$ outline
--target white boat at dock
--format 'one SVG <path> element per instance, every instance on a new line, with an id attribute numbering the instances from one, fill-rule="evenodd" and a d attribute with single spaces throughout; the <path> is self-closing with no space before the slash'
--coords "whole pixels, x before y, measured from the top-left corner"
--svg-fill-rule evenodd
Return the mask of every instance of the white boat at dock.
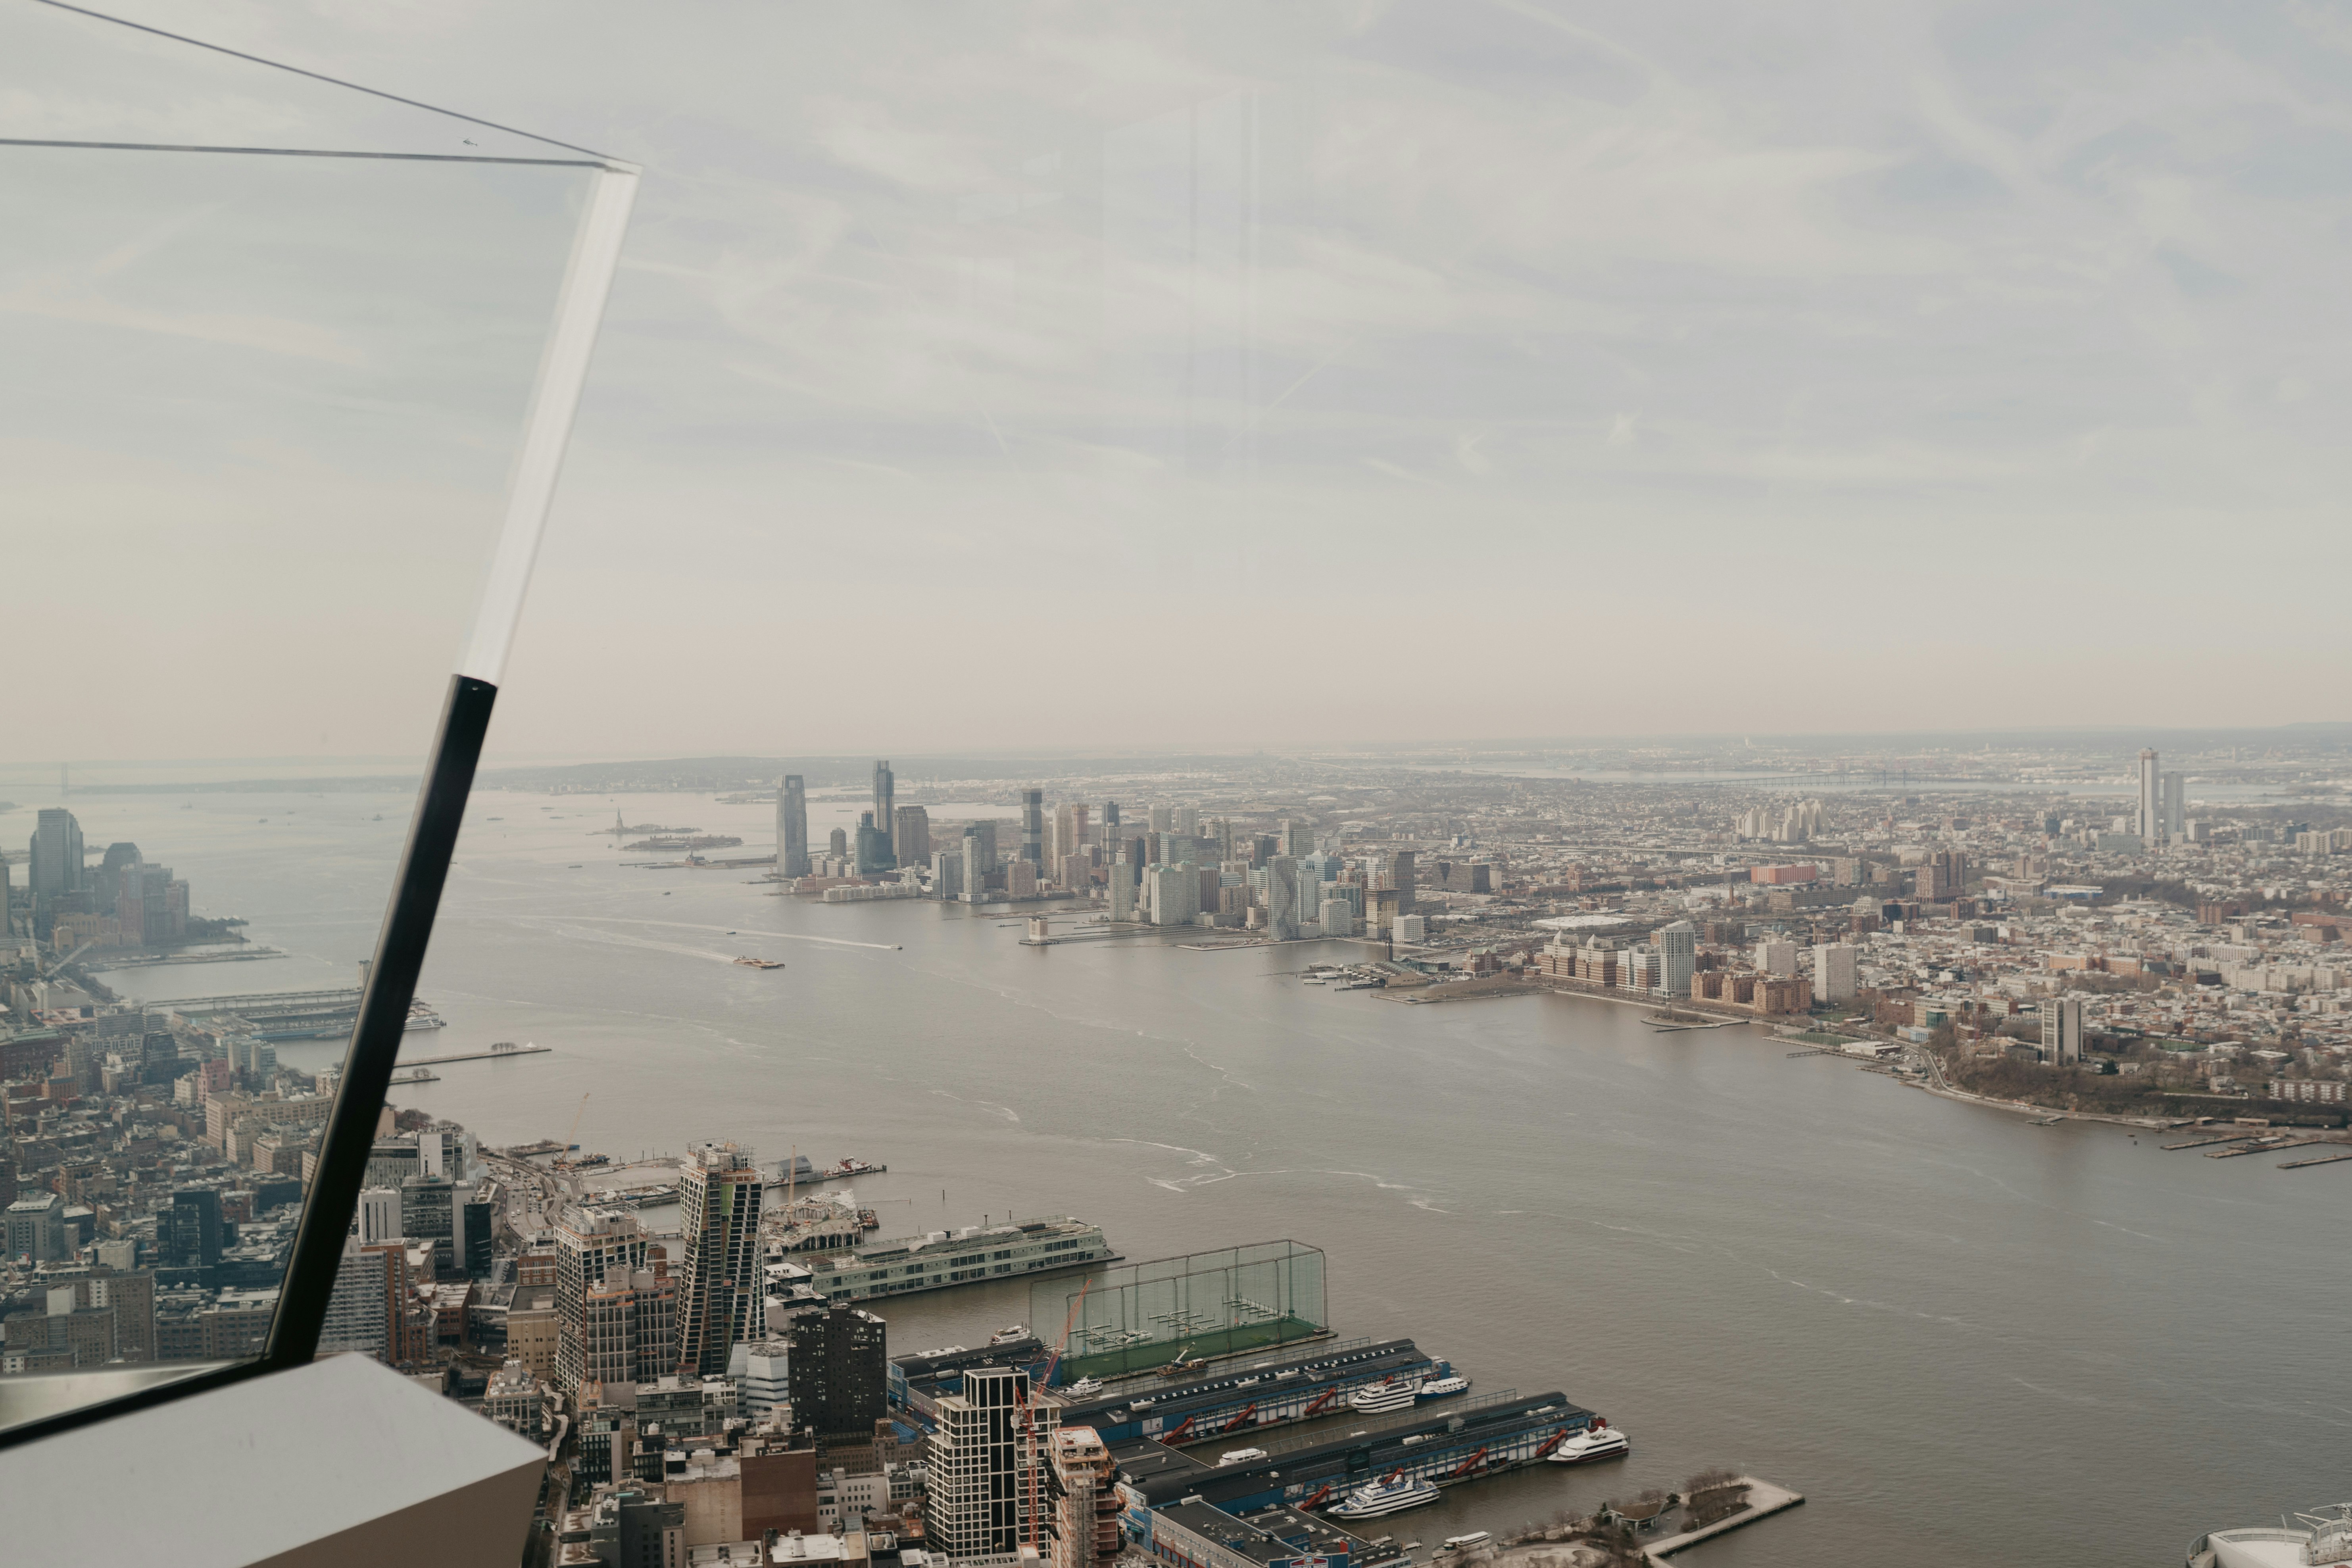
<path id="1" fill-rule="evenodd" d="M 1609 1426 L 1597 1417 L 1593 1425 L 1564 1440 L 1548 1457 L 1549 1462 L 1562 1465 L 1582 1464 L 1622 1456 L 1630 1451 L 1630 1440 L 1622 1430 Z"/>
<path id="2" fill-rule="evenodd" d="M 1335 1517 L 1350 1520 L 1378 1518 L 1436 1501 L 1442 1494 L 1435 1483 L 1424 1479 L 1406 1479 L 1400 1473 L 1385 1480 L 1358 1488 L 1328 1510 Z"/>
<path id="3" fill-rule="evenodd" d="M 1425 1400 L 1447 1396 L 1465 1392 L 1471 1387 L 1471 1379 L 1456 1374 L 1423 1382 L 1417 1391 L 1417 1398 Z"/>
<path id="4" fill-rule="evenodd" d="M 1389 1380 L 1356 1390 L 1348 1396 L 1348 1405 L 1359 1414 L 1383 1414 L 1409 1409 L 1413 1405 L 1421 1386 L 1417 1381 Z"/>

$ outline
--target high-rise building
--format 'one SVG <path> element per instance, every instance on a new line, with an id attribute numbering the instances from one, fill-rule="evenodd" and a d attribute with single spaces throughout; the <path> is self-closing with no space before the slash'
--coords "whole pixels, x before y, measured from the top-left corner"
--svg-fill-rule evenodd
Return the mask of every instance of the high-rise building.
<path id="1" fill-rule="evenodd" d="M 1285 818 L 1280 824 L 1280 834 L 1283 847 L 1279 852 L 1302 860 L 1314 852 L 1312 830 L 1304 820 L 1294 818 Z"/>
<path id="2" fill-rule="evenodd" d="M 1038 1547 L 1053 1512 L 1053 1479 L 1044 1470 L 1055 1433 L 1058 1405 L 1033 1398 L 1026 1372 L 1013 1367 L 983 1366 L 965 1371 L 960 1393 L 937 1398 L 935 1427 L 929 1436 L 924 1516 L 925 1547 L 953 1561 L 1015 1553 L 1024 1546 Z"/>
<path id="3" fill-rule="evenodd" d="M 2162 774 L 2164 831 L 2167 841 L 2172 843 L 2186 843 L 2188 837 L 2186 826 L 2186 776 L 2182 772 L 2169 772 Z"/>
<path id="4" fill-rule="evenodd" d="M 1177 805 L 1171 808 L 1171 830 L 1181 835 L 1198 837 L 1200 830 L 1200 815 L 1197 805 Z"/>
<path id="5" fill-rule="evenodd" d="M 371 1355 L 389 1364 L 394 1360 L 392 1329 L 393 1316 L 402 1304 L 394 1301 L 385 1281 L 390 1260 L 385 1247 L 362 1247 L 357 1236 L 347 1237 L 318 1344 L 318 1354 L 354 1352 Z"/>
<path id="6" fill-rule="evenodd" d="M 65 1200 L 56 1192 L 28 1192 L 14 1200 L 5 1210 L 6 1245 L 9 1258 L 27 1257 L 37 1263 L 63 1261 L 69 1256 L 63 1217 Z M 217 1262 L 217 1194 L 207 1194 L 215 1198 L 214 1257 L 209 1261 Z M 158 1237 L 166 1246 L 172 1245 L 172 1238 L 167 1231 Z M 163 1260 L 168 1264 L 178 1264 L 179 1257 L 167 1254 Z M 167 1209 L 164 1217 L 167 1225 L 175 1211 Z"/>
<path id="7" fill-rule="evenodd" d="M 1174 830 L 1173 808 L 1168 805 L 1161 805 L 1150 806 L 1147 811 L 1146 827 L 1148 831 L 1164 834 Z"/>
<path id="8" fill-rule="evenodd" d="M 895 776 L 887 759 L 875 762 L 872 781 L 873 802 L 872 806 L 873 823 L 887 837 L 895 825 Z"/>
<path id="9" fill-rule="evenodd" d="M 401 1194 L 398 1190 L 385 1187 L 371 1187 L 361 1192 L 354 1218 L 355 1234 L 360 1244 L 373 1245 L 399 1239 L 404 1234 L 402 1229 Z"/>
<path id="10" fill-rule="evenodd" d="M 864 877 L 897 868 L 898 862 L 891 847 L 889 834 L 876 819 L 872 812 L 861 813 L 857 832 L 854 867 L 856 874 Z"/>
<path id="11" fill-rule="evenodd" d="M 1136 890 L 1136 869 L 1126 859 L 1122 858 L 1112 863 L 1108 869 L 1109 917 L 1112 921 L 1128 921 L 1133 920 Z"/>
<path id="12" fill-rule="evenodd" d="M 747 1340 L 761 1324 L 759 1219 L 764 1184 L 749 1151 L 733 1142 L 708 1142 L 694 1148 L 681 1181 L 680 1218 L 686 1243 L 678 1291 L 678 1372 L 684 1376 L 716 1376 L 723 1373 L 733 1344 Z"/>
<path id="13" fill-rule="evenodd" d="M 647 1240 L 636 1218 L 622 1209 L 567 1208 L 555 1226 L 557 1330 L 556 1383 L 567 1392 L 577 1394 L 586 1370 L 586 1302 L 590 1289 L 610 1279 L 624 1280 L 647 1266 Z"/>
<path id="14" fill-rule="evenodd" d="M 932 877 L 931 896 L 943 900 L 957 900 L 962 896 L 964 855 L 961 851 L 940 849 L 932 854 Z"/>
<path id="15" fill-rule="evenodd" d="M 990 871 L 993 868 L 993 854 L 987 837 L 983 837 L 981 825 L 975 824 L 966 826 L 963 839 L 962 864 L 962 897 L 967 903 L 977 905 L 984 900 Z"/>
<path id="16" fill-rule="evenodd" d="M 36 829 L 31 837 L 27 883 L 37 898 L 81 891 L 85 879 L 85 851 L 81 829 L 71 811 L 63 808 L 42 808 L 37 814 Z"/>
<path id="17" fill-rule="evenodd" d="M 777 807 L 778 875 L 788 878 L 806 877 L 810 871 L 805 792 L 803 775 L 786 774 L 780 781 Z"/>
<path id="18" fill-rule="evenodd" d="M 2139 755 L 2139 794 L 2137 826 L 2145 847 L 2155 848 L 2163 842 L 2163 823 L 2160 809 L 2158 756 L 2154 749 L 2143 749 Z"/>
<path id="19" fill-rule="evenodd" d="M 165 1267 L 212 1268 L 220 1262 L 223 1244 L 220 1193 L 210 1188 L 185 1188 L 173 1192 L 172 1205 L 159 1215 L 159 1249 Z"/>
<path id="20" fill-rule="evenodd" d="M 846 858 L 849 854 L 849 837 L 845 829 L 836 827 L 830 831 L 828 841 L 828 854 L 837 861 Z"/>
<path id="21" fill-rule="evenodd" d="M 1696 928 L 1690 921 L 1680 921 L 1670 923 L 1657 931 L 1655 939 L 1660 959 L 1660 987 L 1668 996 L 1686 996 L 1690 994 L 1692 976 L 1696 971 Z"/>
<path id="22" fill-rule="evenodd" d="M 1794 942 L 1769 937 L 1757 944 L 1754 960 L 1757 968 L 1764 973 L 1783 977 L 1794 976 L 1797 971 L 1797 947 Z"/>
<path id="23" fill-rule="evenodd" d="M 1104 1568 L 1119 1559 L 1125 1543 L 1120 1517 L 1120 1498 L 1116 1480 L 1117 1464 L 1097 1432 L 1089 1426 L 1057 1430 L 1048 1449 L 1055 1479 L 1057 1521 L 1051 1549 L 1051 1568 Z"/>
<path id="24" fill-rule="evenodd" d="M 1146 885 L 1149 890 L 1149 922 L 1160 926 L 1181 926 L 1192 924 L 1199 910 L 1199 875 L 1193 868 L 1182 865 L 1151 867 L 1146 873 Z"/>
<path id="25" fill-rule="evenodd" d="M 898 866 L 917 867 L 929 860 L 932 852 L 927 808 L 919 804 L 896 808 L 891 841 L 893 853 Z"/>
<path id="26" fill-rule="evenodd" d="M 2051 1065 L 2069 1065 L 2080 1062 L 2083 1039 L 2083 1004 L 2078 997 L 2045 999 L 2041 1007 L 2042 1058 Z"/>
<path id="27" fill-rule="evenodd" d="M 652 1383 L 674 1372 L 677 1355 L 678 1281 L 668 1274 L 663 1247 L 648 1247 L 649 1267 L 623 1275 L 615 1271 L 586 1289 L 583 1317 L 581 1384 Z"/>
<path id="28" fill-rule="evenodd" d="M 1322 933 L 1328 938 L 1353 936 L 1356 919 L 1352 906 L 1348 900 L 1339 898 L 1325 898 L 1320 904 Z"/>
<path id="29" fill-rule="evenodd" d="M 797 1317 L 788 1325 L 790 1395 L 795 1423 L 823 1435 L 871 1438 L 875 1424 L 887 1414 L 888 1379 L 886 1324 L 880 1317 L 845 1303 L 836 1303 Z"/>
<path id="30" fill-rule="evenodd" d="M 1045 861 L 1043 792 L 1042 788 L 1026 788 L 1022 793 L 1022 824 L 1019 858 L 1042 868 Z"/>
<path id="31" fill-rule="evenodd" d="M 1858 949 L 1849 943 L 1817 943 L 1814 949 L 1814 995 L 1822 1001 L 1836 1003 L 1850 1002 L 1855 994 Z"/>
<path id="32" fill-rule="evenodd" d="M 731 1354 L 728 1375 L 737 1381 L 740 1411 L 756 1425 L 763 1423 L 780 1407 L 789 1409 L 791 1403 L 790 1382 L 791 1348 L 786 1342 L 772 1340 L 735 1346 Z"/>
<path id="33" fill-rule="evenodd" d="M 1296 941 L 1300 934 L 1298 862 L 1286 855 L 1277 857 L 1267 862 L 1265 887 L 1267 919 L 1267 934 L 1275 941 Z"/>
<path id="34" fill-rule="evenodd" d="M 1107 851 L 1110 851 L 1119 837 L 1121 821 L 1118 804 L 1115 801 L 1107 800 L 1101 804 L 1097 829 L 1102 843 Z"/>
<path id="35" fill-rule="evenodd" d="M 1072 885 L 1065 868 L 1072 857 L 1092 850 L 1092 840 L 1089 807 L 1086 804 L 1074 802 L 1062 805 L 1055 812 L 1049 864 L 1053 868 L 1055 879 L 1066 887 Z M 1090 854 L 1085 862 L 1090 873 L 1092 862 Z"/>

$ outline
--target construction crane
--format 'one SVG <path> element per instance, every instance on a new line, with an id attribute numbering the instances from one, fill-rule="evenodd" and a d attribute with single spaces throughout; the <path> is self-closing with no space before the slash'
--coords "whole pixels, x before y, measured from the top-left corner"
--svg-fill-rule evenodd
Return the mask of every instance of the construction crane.
<path id="1" fill-rule="evenodd" d="M 1042 1375 L 1041 1382 L 1046 1387 L 1052 1386 L 1055 1373 L 1093 1279 L 1090 1275 L 1082 1284 L 1081 1289 L 1066 1318 L 1064 1329 Z"/>
<path id="2" fill-rule="evenodd" d="M 572 1153 L 579 1149 L 577 1135 L 590 1096 L 589 1092 L 583 1092 L 574 1121 L 567 1132 L 565 1152 L 551 1164 L 553 1169 L 569 1171 L 576 1163 L 571 1157 Z"/>

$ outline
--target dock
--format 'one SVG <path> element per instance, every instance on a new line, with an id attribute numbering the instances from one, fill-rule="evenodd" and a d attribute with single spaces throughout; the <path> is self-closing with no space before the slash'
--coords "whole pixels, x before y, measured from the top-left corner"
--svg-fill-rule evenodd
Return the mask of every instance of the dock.
<path id="1" fill-rule="evenodd" d="M 396 1063 L 396 1067 L 412 1068 L 481 1059 L 500 1059 L 551 1052 L 554 1047 L 537 1044 L 515 1045 L 501 1042 L 487 1050 L 457 1053 L 418 1058 L 409 1058 Z"/>
<path id="2" fill-rule="evenodd" d="M 420 1068 L 404 1076 L 396 1074 L 388 1080 L 391 1087 L 400 1087 L 441 1081 L 437 1076 Z"/>
<path id="3" fill-rule="evenodd" d="M 2160 1145 L 2159 1147 L 2167 1151 L 2207 1148 L 2229 1143 L 2250 1142 L 2265 1135 L 2258 1132 L 2250 1132 L 2227 1137 L 2204 1139 Z"/>
<path id="4" fill-rule="evenodd" d="M 2282 1170 L 2301 1168 L 2352 1160 L 2352 1150 L 2344 1152 L 2307 1158 L 2281 1163 L 2277 1168 Z"/>

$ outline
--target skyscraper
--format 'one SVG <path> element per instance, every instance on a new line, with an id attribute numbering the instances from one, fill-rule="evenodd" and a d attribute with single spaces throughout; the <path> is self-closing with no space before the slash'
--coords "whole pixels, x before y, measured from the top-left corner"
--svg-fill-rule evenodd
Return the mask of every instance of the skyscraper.
<path id="1" fill-rule="evenodd" d="M 873 824 L 887 837 L 892 832 L 895 822 L 895 776 L 887 760 L 877 760 L 874 765 L 872 786 L 873 794 Z"/>
<path id="2" fill-rule="evenodd" d="M 794 1421 L 821 1434 L 853 1436 L 861 1441 L 870 1441 L 875 1423 L 887 1414 L 888 1375 L 886 1325 L 881 1318 L 844 1302 L 798 1316 L 789 1327 L 788 1378 Z"/>
<path id="3" fill-rule="evenodd" d="M 973 824 L 967 826 L 964 832 L 962 859 L 962 895 L 965 902 L 976 905 L 982 901 L 986 889 L 989 874 L 993 868 L 992 832 L 983 837 L 981 825 Z"/>
<path id="4" fill-rule="evenodd" d="M 778 873 L 784 878 L 801 878 L 810 873 L 804 784 L 803 775 L 784 774 L 779 787 L 777 812 Z"/>
<path id="5" fill-rule="evenodd" d="M 1022 835 L 1019 858 L 1042 868 L 1045 859 L 1044 833 L 1043 789 L 1028 788 L 1022 793 Z"/>
<path id="6" fill-rule="evenodd" d="M 861 813 L 856 843 L 854 866 L 856 876 L 866 876 L 895 868 L 898 863 L 891 848 L 889 834 L 876 820 L 873 812 Z"/>
<path id="7" fill-rule="evenodd" d="M 63 808 L 42 808 L 37 815 L 36 829 L 31 838 L 27 882 L 36 897 L 76 892 L 83 887 L 85 855 L 81 828 L 71 812 Z"/>
<path id="8" fill-rule="evenodd" d="M 725 1372 L 732 1344 L 747 1340 L 759 1325 L 759 1219 L 764 1184 L 749 1151 L 730 1142 L 697 1145 L 682 1176 L 679 1213 L 686 1247 L 678 1288 L 678 1372 L 681 1376 L 719 1376 Z"/>
<path id="9" fill-rule="evenodd" d="M 1817 1000 L 1827 1002 L 1851 1002 L 1855 995 L 1857 948 L 1849 943 L 1818 943 L 1814 949 L 1814 993 Z"/>
<path id="10" fill-rule="evenodd" d="M 960 1392 L 936 1400 L 936 1425 L 930 1435 L 924 1518 L 926 1547 L 953 1560 L 1013 1553 L 1023 1545 L 1039 1545 L 1040 1523 L 1051 1515 L 1054 1504 L 1050 1478 L 1041 1473 L 1055 1433 L 1058 1405 L 1033 1399 L 1026 1373 L 1012 1367 L 982 1366 L 965 1371 Z"/>
<path id="11" fill-rule="evenodd" d="M 586 1300 L 591 1290 L 610 1279 L 625 1285 L 633 1272 L 646 1268 L 648 1243 L 635 1216 L 619 1209 L 589 1209 L 568 1208 L 555 1225 L 557 1335 L 556 1382 L 568 1392 L 577 1393 L 588 1369 Z"/>
<path id="12" fill-rule="evenodd" d="M 2168 843 L 2180 843 L 2186 841 L 2186 774 L 2179 771 L 2162 773 L 2164 829 Z"/>
<path id="13" fill-rule="evenodd" d="M 1282 848 L 1279 852 L 1297 859 L 1304 859 L 1314 851 L 1312 829 L 1302 819 L 1287 818 L 1281 822 Z"/>
<path id="14" fill-rule="evenodd" d="M 1114 921 L 1125 921 L 1133 920 L 1136 890 L 1136 868 L 1124 858 L 1112 862 L 1108 870 L 1108 885 L 1109 918 Z"/>
<path id="15" fill-rule="evenodd" d="M 917 867 L 930 858 L 931 844 L 927 808 L 917 804 L 897 808 L 892 826 L 892 849 L 898 864 L 903 867 Z"/>
<path id="16" fill-rule="evenodd" d="M 1101 805 L 1098 831 L 1107 853 L 1107 858 L 1114 852 L 1121 824 L 1118 803 L 1107 799 Z"/>
<path id="17" fill-rule="evenodd" d="M 1660 959 L 1660 986 L 1668 996 L 1686 996 L 1690 994 L 1692 976 L 1696 968 L 1696 927 L 1689 921 L 1677 921 L 1659 930 L 1655 937 Z"/>
<path id="18" fill-rule="evenodd" d="M 2053 1066 L 2080 1063 L 2083 1029 L 2083 1004 L 2079 998 L 2045 998 L 2041 1006 L 2042 1059 Z"/>
<path id="19" fill-rule="evenodd" d="M 2138 826 L 2144 847 L 2150 848 L 2158 847 L 2163 840 L 2163 825 L 2160 813 L 2158 752 L 2152 749 L 2144 749 L 2139 754 L 2139 787 Z"/>
<path id="20" fill-rule="evenodd" d="M 1276 941 L 1297 941 L 1300 934 L 1298 864 L 1288 856 L 1278 856 L 1267 862 L 1265 885 L 1268 935 Z"/>

